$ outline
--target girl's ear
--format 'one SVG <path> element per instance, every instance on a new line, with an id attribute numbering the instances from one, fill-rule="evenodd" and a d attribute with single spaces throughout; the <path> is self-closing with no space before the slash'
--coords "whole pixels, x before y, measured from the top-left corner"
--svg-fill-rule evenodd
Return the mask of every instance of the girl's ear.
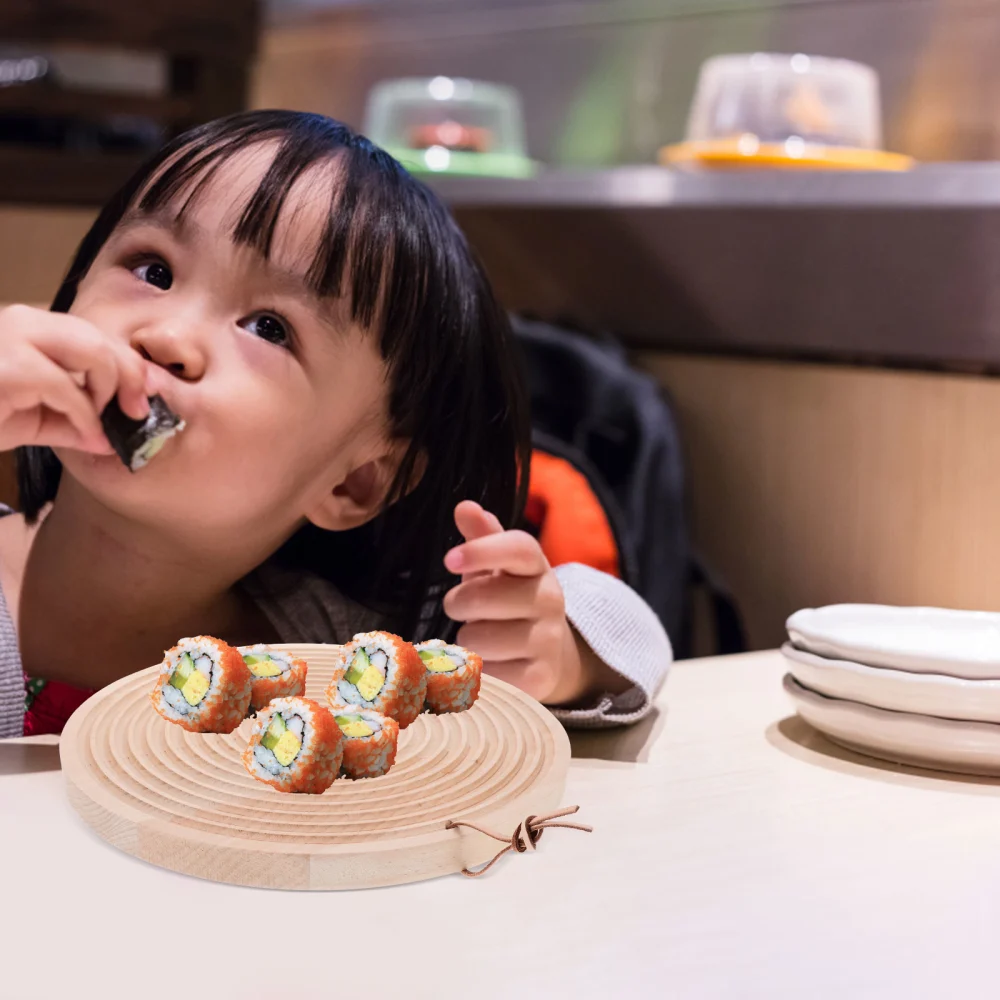
<path id="1" fill-rule="evenodd" d="M 307 514 L 308 520 L 320 529 L 335 531 L 355 528 L 373 519 L 379 512 L 408 446 L 408 441 L 394 442 L 385 454 L 376 459 L 368 461 L 349 472 L 342 482 L 334 486 L 317 508 Z M 426 459 L 421 454 L 406 492 L 412 491 L 419 483 L 426 467 Z"/>

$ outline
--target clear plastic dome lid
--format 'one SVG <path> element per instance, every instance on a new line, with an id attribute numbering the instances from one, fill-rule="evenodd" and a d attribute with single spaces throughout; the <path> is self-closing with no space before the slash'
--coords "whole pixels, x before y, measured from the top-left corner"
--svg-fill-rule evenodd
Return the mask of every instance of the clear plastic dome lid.
<path id="1" fill-rule="evenodd" d="M 852 61 L 797 54 L 791 55 L 759 53 L 744 55 L 727 55 L 710 59 L 702 66 L 689 118 L 686 138 L 690 143 L 744 137 L 764 143 L 802 143 L 870 149 L 881 149 L 882 133 L 878 77 L 872 68 Z"/>
<path id="2" fill-rule="evenodd" d="M 442 76 L 430 78 L 389 80 L 377 85 L 369 96 L 363 132 L 373 141 L 381 146 L 414 171 L 464 173 L 506 176 L 526 176 L 534 172 L 535 166 L 527 156 L 520 99 L 515 89 L 503 85 Z"/>

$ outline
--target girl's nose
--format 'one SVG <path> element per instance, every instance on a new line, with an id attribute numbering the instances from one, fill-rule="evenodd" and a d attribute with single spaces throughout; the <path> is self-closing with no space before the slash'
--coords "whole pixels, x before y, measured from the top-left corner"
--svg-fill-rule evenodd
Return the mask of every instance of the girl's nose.
<path id="1" fill-rule="evenodd" d="M 197 381 L 204 375 L 206 364 L 205 353 L 195 338 L 181 333 L 177 324 L 156 324 L 141 328 L 134 333 L 130 341 L 131 346 L 149 361 L 170 372 L 177 377 L 189 381 Z"/>

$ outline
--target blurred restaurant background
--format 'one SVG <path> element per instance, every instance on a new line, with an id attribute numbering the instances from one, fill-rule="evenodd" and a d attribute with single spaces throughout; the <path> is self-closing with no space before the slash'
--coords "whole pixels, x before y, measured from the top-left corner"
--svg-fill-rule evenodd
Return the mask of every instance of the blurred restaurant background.
<path id="1" fill-rule="evenodd" d="M 1000 155 L 1000 0 L 274 0 L 261 4 L 245 0 L 5 0 L 0 7 L 0 302 L 48 303 L 97 208 L 158 144 L 192 125 L 243 108 L 283 107 L 321 112 L 373 133 L 443 195 L 485 263 L 505 305 L 515 313 L 590 335 L 611 335 L 624 345 L 635 368 L 656 376 L 677 422 L 683 450 L 687 520 L 694 547 L 736 605 L 751 649 L 780 645 L 788 613 L 843 601 L 1000 610 Z M 10 456 L 0 456 L 0 500 L 15 500 Z M 712 627 L 699 623 L 691 652 L 711 650 Z M 697 622 L 711 618 L 698 597 L 692 611 Z"/>

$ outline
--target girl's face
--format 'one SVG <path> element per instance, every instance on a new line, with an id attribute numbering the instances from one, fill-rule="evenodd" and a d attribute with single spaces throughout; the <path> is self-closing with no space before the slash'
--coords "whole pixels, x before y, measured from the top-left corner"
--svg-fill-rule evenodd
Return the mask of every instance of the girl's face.
<path id="1" fill-rule="evenodd" d="M 388 439 L 386 370 L 374 339 L 350 323 L 344 303 L 316 299 L 304 281 L 329 208 L 333 172 L 329 167 L 305 173 L 292 189 L 278 224 L 269 261 L 231 241 L 232 228 L 274 154 L 258 146 L 225 162 L 177 224 L 174 211 L 155 217 L 129 213 L 100 252 L 79 289 L 71 311 L 126 342 L 151 361 L 148 394 L 159 394 L 188 424 L 145 469 L 133 475 L 114 457 L 94 457 L 68 451 L 58 453 L 69 475 L 107 507 L 199 544 L 279 542 L 305 519 L 319 515 L 324 527 L 350 527 L 336 519 L 358 517 L 358 489 L 342 489 L 351 474 L 370 485 L 371 471 L 392 447 Z"/>

